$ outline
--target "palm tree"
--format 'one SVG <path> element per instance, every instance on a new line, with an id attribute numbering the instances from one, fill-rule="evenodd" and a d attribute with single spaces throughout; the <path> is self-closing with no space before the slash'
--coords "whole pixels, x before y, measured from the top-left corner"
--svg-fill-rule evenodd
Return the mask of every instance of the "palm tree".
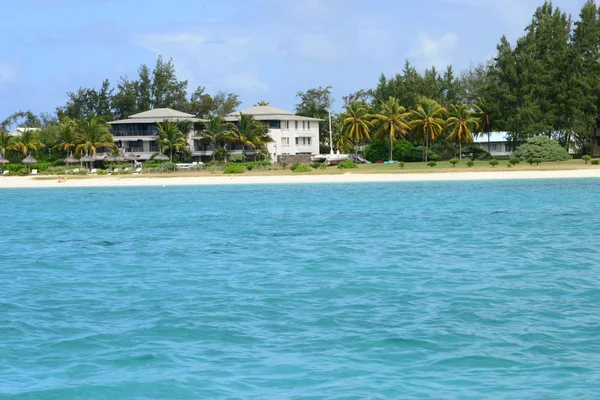
<path id="1" fill-rule="evenodd" d="M 226 141 L 230 136 L 230 130 L 228 129 L 228 125 L 224 122 L 222 118 L 218 116 L 211 116 L 208 120 L 206 125 L 206 129 L 199 134 L 203 139 L 209 141 L 209 143 L 213 145 L 213 162 L 215 159 L 215 152 L 217 148 L 219 142 Z"/>
<path id="2" fill-rule="evenodd" d="M 449 115 L 449 117 L 446 122 L 449 133 L 447 140 L 459 143 L 459 159 L 462 159 L 462 142 L 473 142 L 473 132 L 479 125 L 479 119 L 473 116 L 471 110 L 464 106 L 459 106 L 451 105 L 451 109 Z"/>
<path id="3" fill-rule="evenodd" d="M 65 151 L 70 155 L 77 145 L 77 137 L 78 135 L 77 131 L 77 127 L 74 121 L 68 118 L 67 118 L 59 124 L 57 130 L 57 137 L 54 144 L 53 148 L 56 150 Z"/>
<path id="4" fill-rule="evenodd" d="M 486 103 L 481 99 L 478 99 L 476 104 L 473 106 L 475 111 L 474 115 L 479 121 L 477 132 L 479 134 L 487 134 L 488 138 L 488 153 L 491 149 L 491 132 L 497 132 L 498 130 L 496 124 L 494 112 L 490 105 Z"/>
<path id="5" fill-rule="evenodd" d="M 115 147 L 113 135 L 111 134 L 109 125 L 97 118 L 92 116 L 80 123 L 76 127 L 77 135 L 75 139 L 76 146 L 74 151 L 84 154 L 93 156 L 95 159 L 98 148 L 113 148 Z"/>
<path id="6" fill-rule="evenodd" d="M 14 137 L 5 132 L 1 133 L 0 134 L 0 154 L 5 157 L 6 151 L 11 150 L 12 150 L 13 146 Z"/>
<path id="7" fill-rule="evenodd" d="M 357 101 L 350 104 L 345 105 L 345 113 L 343 113 L 343 131 L 354 143 L 357 149 L 359 143 L 362 144 L 366 140 L 370 140 L 370 133 L 373 128 L 373 123 L 369 120 L 371 116 L 370 117 L 368 106 L 362 102 Z"/>
<path id="8" fill-rule="evenodd" d="M 176 124 L 167 120 L 166 120 L 158 124 L 158 129 L 160 137 L 158 142 L 161 147 L 161 151 L 165 153 L 169 152 L 171 163 L 173 160 L 173 154 L 177 151 L 179 151 L 187 146 L 187 142 L 184 136 L 178 128 Z"/>
<path id="9" fill-rule="evenodd" d="M 269 106 L 270 103 L 264 100 L 260 100 L 257 104 L 254 105 L 256 106 Z"/>
<path id="10" fill-rule="evenodd" d="M 381 108 L 379 112 L 373 115 L 373 119 L 377 134 L 383 137 L 389 137 L 390 143 L 390 162 L 392 159 L 393 143 L 396 141 L 398 136 L 403 138 L 410 128 L 406 119 L 408 115 L 405 108 L 399 104 L 398 100 L 394 97 L 389 97 L 387 101 L 381 101 Z"/>
<path id="11" fill-rule="evenodd" d="M 32 129 L 24 129 L 20 136 L 14 137 L 13 142 L 11 149 L 13 150 L 22 152 L 25 157 L 29 155 L 31 151 L 36 151 L 46 146 L 40 141 L 37 132 Z"/>
<path id="12" fill-rule="evenodd" d="M 411 121 L 410 122 L 411 129 L 414 129 L 415 136 L 425 142 L 425 162 L 428 162 L 428 149 L 429 141 L 433 140 L 443 132 L 445 123 L 443 118 L 445 113 L 448 111 L 435 101 L 421 96 L 417 101 L 417 107 L 409 112 Z"/>
<path id="13" fill-rule="evenodd" d="M 185 138 L 187 138 L 189 134 L 193 130 L 194 126 L 193 122 L 188 120 L 177 120 L 176 124 L 179 131 L 183 134 Z"/>
<path id="14" fill-rule="evenodd" d="M 245 150 L 246 146 L 250 146 L 254 148 L 262 146 L 265 143 L 273 140 L 267 135 L 268 130 L 265 125 L 255 120 L 253 116 L 251 115 L 240 113 L 237 123 L 232 126 L 231 137 L 233 141 L 239 143 L 242 147 L 242 152 L 245 158 Z"/>

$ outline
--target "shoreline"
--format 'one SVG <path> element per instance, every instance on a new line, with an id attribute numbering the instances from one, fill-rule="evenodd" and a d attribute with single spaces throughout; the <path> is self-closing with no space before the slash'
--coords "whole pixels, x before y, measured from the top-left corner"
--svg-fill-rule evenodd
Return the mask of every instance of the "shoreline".
<path id="1" fill-rule="evenodd" d="M 452 181 L 509 180 L 536 179 L 565 179 L 588 178 L 600 178 L 600 169 L 577 169 L 573 170 L 474 172 L 419 173 L 385 174 L 363 174 L 355 172 L 349 172 L 345 174 L 295 175 L 270 175 L 258 176 L 238 175 L 232 176 L 228 175 L 191 177 L 146 177 L 116 176 L 102 176 L 77 179 L 71 179 L 66 182 L 58 183 L 56 179 L 38 179 L 41 177 L 0 177 L 0 189 L 37 188 L 99 187 L 171 186 L 231 185 L 293 184 L 338 183 L 362 183 Z"/>

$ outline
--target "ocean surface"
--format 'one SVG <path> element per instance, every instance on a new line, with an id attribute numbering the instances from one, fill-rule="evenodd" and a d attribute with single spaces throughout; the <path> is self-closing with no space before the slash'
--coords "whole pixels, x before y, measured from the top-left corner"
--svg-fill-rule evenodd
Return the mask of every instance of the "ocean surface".
<path id="1" fill-rule="evenodd" d="M 600 399 L 600 180 L 540 180 L 534 181 L 430 182 L 419 183 L 107 188 L 0 190 L 0 399 L 322 399 L 362 398 L 377 399 Z"/>

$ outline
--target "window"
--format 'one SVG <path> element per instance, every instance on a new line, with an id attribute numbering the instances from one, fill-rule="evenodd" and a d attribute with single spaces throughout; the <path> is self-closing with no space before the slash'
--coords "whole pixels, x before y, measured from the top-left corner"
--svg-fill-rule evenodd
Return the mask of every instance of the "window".
<path id="1" fill-rule="evenodd" d="M 299 144 L 299 138 L 295 138 L 295 143 L 297 147 Z"/>
<path id="2" fill-rule="evenodd" d="M 289 138 L 290 137 L 282 137 L 282 145 L 285 146 L 289 146 L 290 143 Z"/>
<path id="3" fill-rule="evenodd" d="M 286 130 L 289 130 L 289 121 L 284 121 L 284 125 Z"/>
<path id="4" fill-rule="evenodd" d="M 505 152 L 509 153 L 510 151 L 509 145 L 507 144 L 505 144 Z"/>
<path id="5" fill-rule="evenodd" d="M 298 130 L 299 128 L 299 122 L 297 121 L 295 121 L 295 129 Z"/>
<path id="6" fill-rule="evenodd" d="M 495 144 L 491 144 L 491 151 L 497 151 L 497 144 L 493 143 Z"/>
<path id="7" fill-rule="evenodd" d="M 311 146 L 311 139 L 309 136 L 307 139 L 307 145 L 310 146 Z"/>
<path id="8" fill-rule="evenodd" d="M 270 129 L 281 129 L 281 121 L 268 121 L 268 125 Z"/>
<path id="9" fill-rule="evenodd" d="M 151 141 L 150 143 L 149 141 L 150 149 L 149 147 L 150 152 L 159 152 L 158 142 L 156 141 Z"/>
<path id="10" fill-rule="evenodd" d="M 306 128 L 306 123 L 304 120 L 302 123 L 302 129 L 305 130 Z"/>
<path id="11" fill-rule="evenodd" d="M 310 123 L 310 121 L 307 122 L 308 130 L 312 129 L 311 128 Z"/>

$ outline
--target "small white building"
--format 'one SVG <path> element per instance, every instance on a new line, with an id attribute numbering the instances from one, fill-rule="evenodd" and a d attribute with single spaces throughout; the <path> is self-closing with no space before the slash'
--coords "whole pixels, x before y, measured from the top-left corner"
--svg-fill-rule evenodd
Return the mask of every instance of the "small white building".
<path id="1" fill-rule="evenodd" d="M 22 127 L 18 127 L 9 133 L 10 136 L 18 137 L 22 136 L 23 133 L 31 131 L 40 131 L 40 128 Z"/>
<path id="2" fill-rule="evenodd" d="M 489 139 L 487 134 L 480 135 L 474 139 L 474 145 L 481 148 L 489 153 L 493 156 L 510 156 L 515 151 L 510 146 L 507 137 L 507 132 L 491 132 Z"/>

